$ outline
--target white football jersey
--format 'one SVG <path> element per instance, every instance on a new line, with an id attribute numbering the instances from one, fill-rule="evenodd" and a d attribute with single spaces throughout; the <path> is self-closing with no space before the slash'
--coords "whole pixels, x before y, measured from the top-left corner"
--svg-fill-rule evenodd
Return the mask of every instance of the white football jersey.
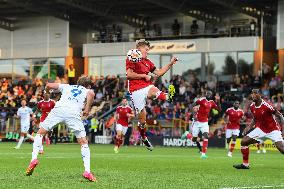
<path id="1" fill-rule="evenodd" d="M 62 107 L 66 108 L 67 111 L 69 111 L 73 112 L 77 114 L 80 114 L 84 106 L 85 101 L 87 96 L 87 93 L 89 89 L 86 89 L 85 87 L 78 85 L 60 84 L 59 87 L 59 89 L 62 94 L 60 100 L 56 102 L 55 108 L 56 107 Z"/>
<path id="2" fill-rule="evenodd" d="M 17 112 L 17 115 L 20 116 L 21 124 L 22 125 L 30 125 L 30 115 L 34 113 L 33 112 L 32 109 L 26 106 L 24 108 L 22 107 L 19 108 Z"/>

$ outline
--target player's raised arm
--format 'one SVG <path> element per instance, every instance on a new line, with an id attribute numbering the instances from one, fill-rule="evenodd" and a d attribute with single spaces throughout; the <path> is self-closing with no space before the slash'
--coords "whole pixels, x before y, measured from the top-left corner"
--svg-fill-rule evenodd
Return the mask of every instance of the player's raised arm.
<path id="1" fill-rule="evenodd" d="M 156 69 L 152 72 L 159 77 L 164 75 L 175 63 L 176 65 L 177 60 L 178 61 L 177 57 L 172 57 L 170 63 L 166 65 L 160 69 Z"/>

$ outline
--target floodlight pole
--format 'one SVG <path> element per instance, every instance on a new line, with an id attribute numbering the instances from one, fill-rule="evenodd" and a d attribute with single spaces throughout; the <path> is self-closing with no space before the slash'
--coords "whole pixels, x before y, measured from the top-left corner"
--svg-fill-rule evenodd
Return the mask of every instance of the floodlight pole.
<path id="1" fill-rule="evenodd" d="M 261 80 L 262 78 L 263 72 L 262 74 L 263 68 L 263 57 L 264 41 L 263 34 L 264 30 L 263 32 L 264 28 L 263 27 L 264 23 L 263 16 L 263 12 L 261 15 L 261 34 L 260 39 L 261 43 L 260 48 L 261 46 L 260 52 L 261 50 L 260 54 L 261 52 L 260 61 L 260 74 Z"/>

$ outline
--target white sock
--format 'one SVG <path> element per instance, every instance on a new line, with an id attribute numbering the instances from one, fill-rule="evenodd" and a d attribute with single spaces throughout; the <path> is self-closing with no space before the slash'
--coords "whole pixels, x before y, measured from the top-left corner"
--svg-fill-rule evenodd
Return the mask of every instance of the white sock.
<path id="1" fill-rule="evenodd" d="M 31 139 L 34 140 L 34 137 L 32 135 L 28 134 L 26 136 Z"/>
<path id="2" fill-rule="evenodd" d="M 20 148 L 20 147 L 24 140 L 24 138 L 25 137 L 21 136 L 18 143 L 16 147 L 19 148 Z"/>
<path id="3" fill-rule="evenodd" d="M 34 139 L 33 147 L 32 158 L 32 162 L 35 158 L 36 160 L 40 149 L 42 145 L 42 138 L 43 136 L 39 134 L 36 134 L 35 138 Z"/>
<path id="4" fill-rule="evenodd" d="M 86 171 L 89 173 L 90 171 L 90 150 L 88 144 L 85 144 L 81 146 L 81 153 L 84 164 L 85 170 Z"/>
<path id="5" fill-rule="evenodd" d="M 42 144 L 39 150 L 42 151 L 43 151 L 43 144 Z"/>

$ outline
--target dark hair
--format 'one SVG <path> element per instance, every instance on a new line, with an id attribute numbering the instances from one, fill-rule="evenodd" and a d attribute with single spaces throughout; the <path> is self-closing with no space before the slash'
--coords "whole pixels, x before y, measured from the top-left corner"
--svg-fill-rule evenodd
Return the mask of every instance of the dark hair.
<path id="1" fill-rule="evenodd" d="M 86 76 L 82 76 L 78 79 L 77 84 L 78 85 L 82 85 L 80 86 L 87 87 L 92 86 L 92 79 L 91 81 L 90 77 Z"/>
<path id="2" fill-rule="evenodd" d="M 138 39 L 140 40 L 136 40 L 136 48 L 140 47 L 141 46 L 146 46 L 150 47 L 150 42 L 144 39 Z"/>

